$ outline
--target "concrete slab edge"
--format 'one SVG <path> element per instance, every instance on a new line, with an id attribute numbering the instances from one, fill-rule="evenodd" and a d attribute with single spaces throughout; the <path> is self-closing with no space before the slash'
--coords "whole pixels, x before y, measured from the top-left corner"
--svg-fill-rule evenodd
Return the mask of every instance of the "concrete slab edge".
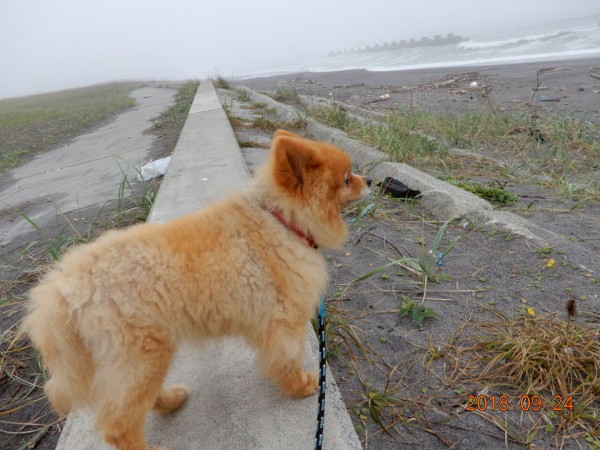
<path id="1" fill-rule="evenodd" d="M 402 163 L 391 162 L 388 155 L 349 136 L 341 130 L 325 125 L 307 117 L 307 131 L 316 139 L 334 143 L 348 152 L 357 166 L 361 169 L 362 173 L 376 180 L 380 180 L 388 176 L 394 177 L 412 188 L 422 191 L 421 204 L 437 218 L 444 221 L 453 218 L 463 218 L 477 226 L 485 227 L 496 226 L 540 244 L 545 243 L 561 246 L 568 255 L 578 253 L 577 264 L 591 273 L 596 273 L 596 256 L 590 251 L 583 250 L 575 251 L 575 245 L 560 235 L 537 225 L 530 221 L 510 212 L 495 210 L 490 203 L 468 192 L 407 165 Z M 303 113 L 288 105 L 284 105 L 265 95 L 243 87 L 253 101 L 267 104 L 269 108 L 275 108 L 283 121 L 290 121 Z"/>

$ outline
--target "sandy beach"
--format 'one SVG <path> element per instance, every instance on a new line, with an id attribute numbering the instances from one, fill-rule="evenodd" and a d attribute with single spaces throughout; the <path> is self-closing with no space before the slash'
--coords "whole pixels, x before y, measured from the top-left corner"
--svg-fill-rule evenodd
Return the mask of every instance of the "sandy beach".
<path id="1" fill-rule="evenodd" d="M 260 91 L 295 88 L 299 94 L 334 99 L 341 102 L 374 110 L 387 111 L 399 108 L 425 109 L 429 111 L 468 112 L 491 106 L 504 110 L 515 111 L 533 107 L 542 112 L 564 112 L 579 118 L 596 122 L 600 120 L 600 78 L 600 69 L 589 71 L 595 67 L 600 67 L 600 60 L 596 59 L 569 60 L 486 66 L 452 67 L 399 71 L 377 72 L 362 70 L 350 70 L 331 72 L 304 72 L 292 74 L 237 80 L 232 83 Z"/>

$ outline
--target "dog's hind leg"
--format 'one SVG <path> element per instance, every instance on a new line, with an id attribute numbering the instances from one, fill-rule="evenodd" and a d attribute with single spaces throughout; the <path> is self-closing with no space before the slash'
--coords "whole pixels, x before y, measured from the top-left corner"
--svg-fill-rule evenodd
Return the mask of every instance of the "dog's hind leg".
<path id="1" fill-rule="evenodd" d="M 274 380 L 285 395 L 292 397 L 304 397 L 315 393 L 318 387 L 318 377 L 316 373 L 303 371 L 304 349 L 307 332 L 307 324 L 295 325 L 287 323 L 276 322 L 270 324 L 267 332 L 263 339 L 253 344 L 259 349 L 258 358 L 259 367 L 266 376 Z"/>
<path id="2" fill-rule="evenodd" d="M 147 413 L 158 403 L 165 401 L 162 385 L 170 364 L 173 352 L 171 343 L 155 335 L 148 334 L 134 338 L 128 335 L 127 344 L 122 346 L 111 360 L 99 370 L 94 388 L 94 395 L 98 403 L 98 416 L 97 423 L 107 442 L 120 450 L 148 450 L 144 435 L 144 424 Z"/>

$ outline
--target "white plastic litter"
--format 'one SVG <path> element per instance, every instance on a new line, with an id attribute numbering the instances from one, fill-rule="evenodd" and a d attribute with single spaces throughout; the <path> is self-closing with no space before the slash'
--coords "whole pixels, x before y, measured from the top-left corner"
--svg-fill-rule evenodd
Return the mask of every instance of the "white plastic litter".
<path id="1" fill-rule="evenodd" d="M 146 181 L 163 176 L 166 172 L 168 168 L 171 158 L 170 156 L 146 163 L 141 169 L 140 173 L 138 173 L 137 178 L 140 181 Z"/>
<path id="2" fill-rule="evenodd" d="M 471 81 L 470 88 L 477 88 L 478 86 L 478 85 L 477 81 L 473 81 L 472 83 Z"/>

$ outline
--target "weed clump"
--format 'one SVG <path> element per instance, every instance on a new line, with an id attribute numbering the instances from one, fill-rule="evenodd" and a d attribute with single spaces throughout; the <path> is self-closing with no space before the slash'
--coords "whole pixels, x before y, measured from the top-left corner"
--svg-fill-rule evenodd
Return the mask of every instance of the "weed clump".
<path id="1" fill-rule="evenodd" d="M 400 317 L 404 317 L 410 314 L 413 324 L 422 330 L 425 319 L 430 318 L 436 318 L 439 316 L 433 308 L 426 307 L 422 304 L 409 299 L 405 299 L 400 306 L 398 310 L 398 314 Z"/>
<path id="2" fill-rule="evenodd" d="M 457 183 L 457 186 L 467 191 L 472 193 L 485 200 L 487 200 L 493 203 L 503 205 L 512 205 L 518 201 L 518 197 L 515 195 L 503 189 L 491 186 L 484 186 L 475 182 L 469 182 L 467 183 Z"/>
<path id="3" fill-rule="evenodd" d="M 301 105 L 302 103 L 300 96 L 295 86 L 293 86 L 286 88 L 278 88 L 273 96 L 275 100 L 280 102 L 295 105 Z"/>
<path id="4" fill-rule="evenodd" d="M 215 88 L 223 89 L 227 90 L 231 89 L 231 85 L 227 79 L 218 73 L 216 77 L 213 81 L 213 84 Z"/>

